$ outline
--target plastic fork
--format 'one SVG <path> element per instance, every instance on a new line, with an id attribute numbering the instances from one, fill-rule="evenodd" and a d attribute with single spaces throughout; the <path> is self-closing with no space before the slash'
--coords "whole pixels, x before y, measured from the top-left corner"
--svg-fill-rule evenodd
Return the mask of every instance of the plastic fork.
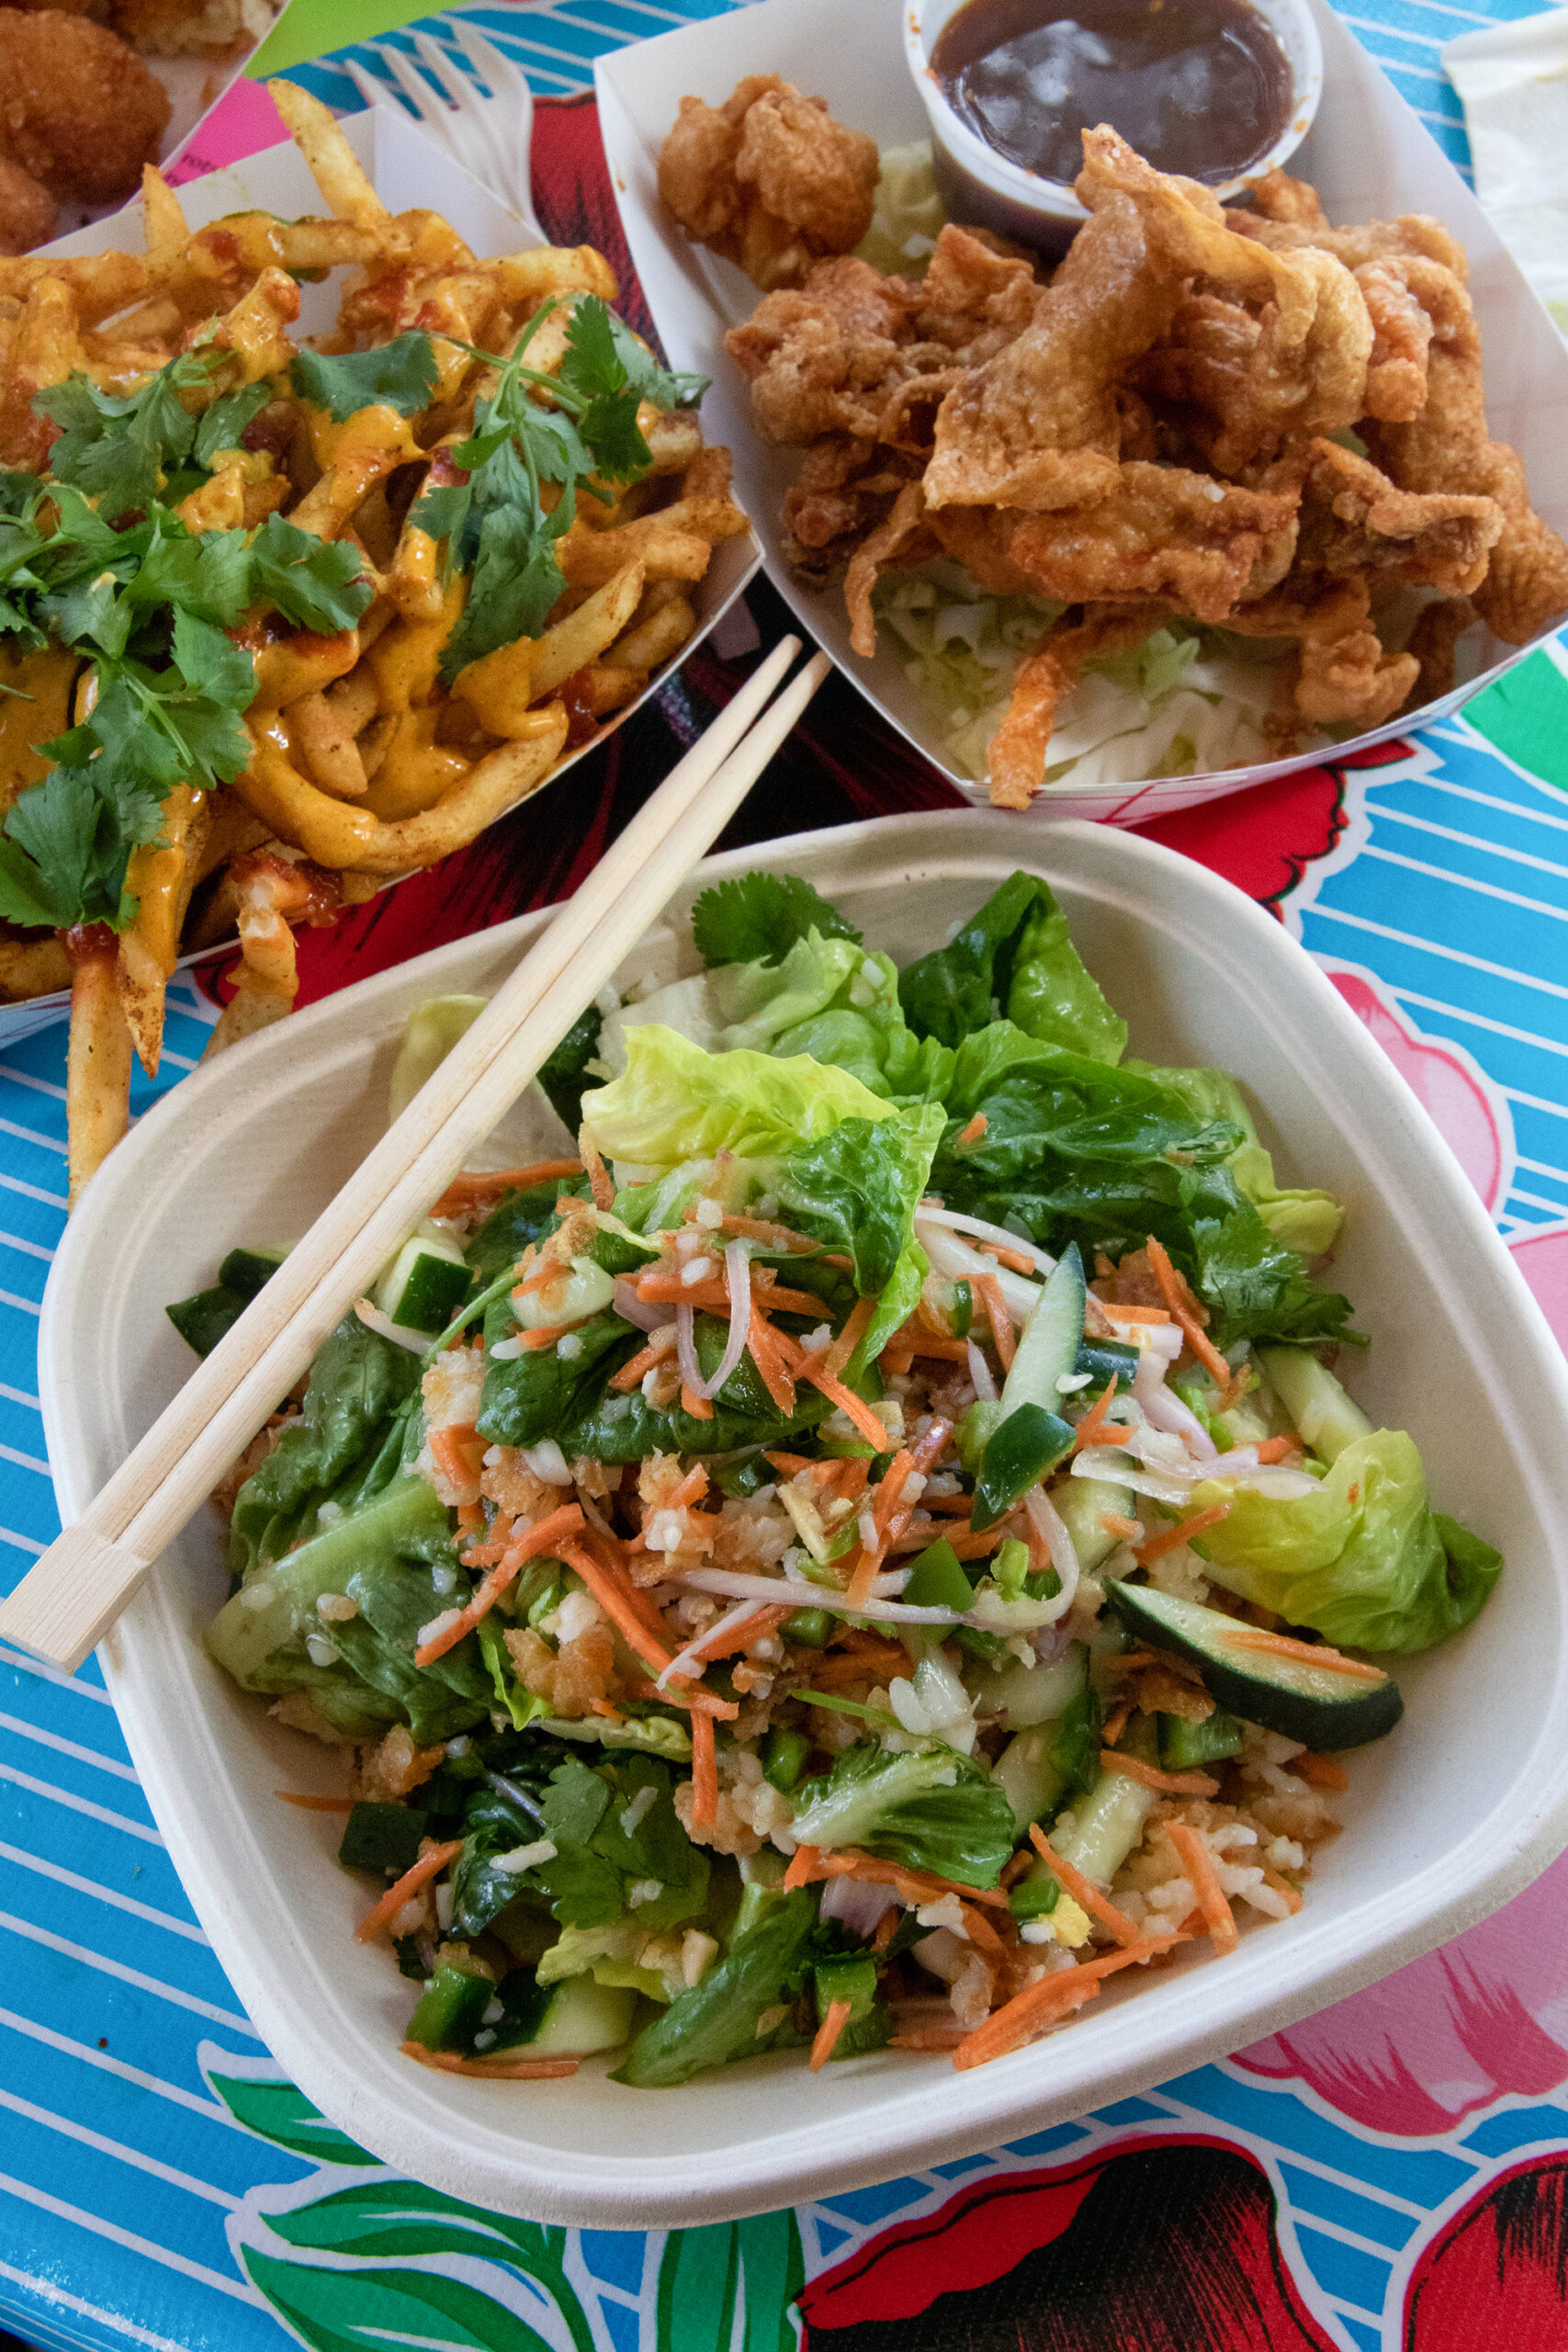
<path id="1" fill-rule="evenodd" d="M 473 24 L 456 13 L 435 20 L 465 53 L 473 76 L 427 31 L 414 31 L 410 35 L 423 74 L 405 51 L 383 41 L 360 44 L 375 58 L 425 130 L 463 168 L 508 205 L 541 243 L 548 243 L 533 209 L 531 187 L 532 91 L 523 73 Z M 401 115 L 405 111 L 388 86 L 354 60 L 344 60 L 344 69 L 367 104 Z"/>

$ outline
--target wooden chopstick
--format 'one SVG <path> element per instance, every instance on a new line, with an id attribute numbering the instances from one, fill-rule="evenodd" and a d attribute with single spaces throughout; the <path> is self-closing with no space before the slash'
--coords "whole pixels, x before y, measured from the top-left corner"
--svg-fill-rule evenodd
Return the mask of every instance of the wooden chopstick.
<path id="1" fill-rule="evenodd" d="M 770 702 L 801 645 L 793 635 L 784 640 L 664 782 L 530 949 L 490 1004 L 75 1523 L 62 1532 L 0 1608 L 0 1635 L 73 1673 L 119 1614 L 146 1573 L 311 1362 L 322 1341 L 485 1137 L 720 833 L 831 667 L 819 653 Z"/>

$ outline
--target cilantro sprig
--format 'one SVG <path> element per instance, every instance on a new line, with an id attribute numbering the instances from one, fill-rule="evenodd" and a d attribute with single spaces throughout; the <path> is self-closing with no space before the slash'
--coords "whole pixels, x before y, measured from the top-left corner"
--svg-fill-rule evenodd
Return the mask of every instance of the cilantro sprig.
<path id="1" fill-rule="evenodd" d="M 575 518 L 580 492 L 609 503 L 614 494 L 604 484 L 627 484 L 646 473 L 653 460 L 637 420 L 642 400 L 666 409 L 699 400 L 706 379 L 663 370 L 600 298 L 586 295 L 572 301 L 560 366 L 549 374 L 528 366 L 527 354 L 536 333 L 559 306 L 554 300 L 541 306 L 504 359 L 467 345 L 469 355 L 498 372 L 491 395 L 477 401 L 473 432 L 449 454 L 468 480 L 428 489 L 413 511 L 413 522 L 446 545 L 447 564 L 472 575 L 465 611 L 442 652 L 441 676 L 447 684 L 468 664 L 523 636 L 538 636 L 566 585 L 557 548 Z M 547 511 L 541 492 L 547 484 L 558 493 Z"/>
<path id="2" fill-rule="evenodd" d="M 121 929 L 137 912 L 124 880 L 133 850 L 159 839 L 163 800 L 177 783 L 209 790 L 243 772 L 251 752 L 242 717 L 256 694 L 253 655 L 228 634 L 249 611 L 270 605 L 290 621 L 328 634 L 353 626 L 372 595 L 356 548 L 321 541 L 274 514 L 254 536 L 241 530 L 192 533 L 168 505 L 149 493 L 139 523 L 117 531 L 77 482 L 0 474 L 0 635 L 26 652 L 57 641 L 93 661 L 98 692 L 82 722 L 37 749 L 56 763 L 41 782 L 19 795 L 0 831 L 0 918 L 29 927 L 102 922 Z M 173 454 L 166 430 L 143 432 L 135 462 Z M 103 504 L 123 495 L 129 460 L 97 464 L 118 486 Z M 111 433 L 82 446 L 86 451 L 126 437 Z"/>

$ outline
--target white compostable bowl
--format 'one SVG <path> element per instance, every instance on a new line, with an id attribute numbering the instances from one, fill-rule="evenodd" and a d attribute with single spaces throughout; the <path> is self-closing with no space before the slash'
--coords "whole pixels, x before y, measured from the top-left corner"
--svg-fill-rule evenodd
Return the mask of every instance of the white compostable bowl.
<path id="1" fill-rule="evenodd" d="M 1053 254 L 1064 254 L 1077 229 L 1089 216 L 1070 187 L 1010 160 L 976 131 L 953 107 L 929 63 L 942 32 L 966 0 L 912 0 L 902 20 L 906 58 L 930 123 L 937 180 L 953 218 L 977 222 Z M 1307 0 L 1249 0 L 1280 47 L 1291 71 L 1292 98 L 1285 126 L 1271 147 L 1240 174 L 1212 188 L 1222 202 L 1241 198 L 1249 182 L 1287 163 L 1311 127 L 1323 91 L 1323 46 Z"/>
<path id="2" fill-rule="evenodd" d="M 461 2199 L 555 2222 L 641 2229 L 709 2222 L 953 2159 L 1130 2094 L 1274 2030 L 1382 1975 L 1502 1905 L 1568 1842 L 1564 1580 L 1568 1578 L 1568 1368 L 1482 1206 L 1428 1119 L 1303 951 L 1235 888 L 1161 848 L 1102 826 L 1070 822 L 1030 838 L 1089 964 L 1131 1022 L 1134 1050 L 1160 1062 L 1223 1064 L 1243 1080 L 1285 1183 L 1323 1182 L 1349 1208 L 1335 1270 L 1373 1345 L 1351 1378 L 1372 1419 L 1414 1431 L 1432 1469 L 1437 1500 L 1504 1549 L 1508 1566 L 1478 1623 L 1443 1649 L 1399 1666 L 1407 1713 L 1393 1736 L 1353 1757 L 1343 1837 L 1326 1849 L 1299 1916 L 1251 1930 L 1223 1962 L 1194 1946 L 1154 1980 L 1128 1972 L 1066 2029 L 1007 2060 L 958 2075 L 943 2056 L 883 2052 L 809 2075 L 800 2055 L 744 2062 L 671 2092 L 625 2089 L 594 2059 L 573 2079 L 503 2086 L 423 2072 L 398 2054 L 412 1997 L 386 1951 L 352 1941 L 366 1891 L 333 1860 L 340 1825 L 276 1802 L 276 1788 L 342 1790 L 343 1759 L 275 1723 L 206 1657 L 200 1634 L 227 1590 L 215 1521 L 203 1512 L 168 1551 L 100 1654 L 132 1755 L 172 1855 L 219 1958 L 269 2048 L 332 2120 L 385 2160 Z M 307 1010 L 199 1070 L 146 1116 L 93 1180 L 55 1261 L 43 1304 L 39 1384 L 62 1515 L 73 1521 L 191 1370 L 163 1306 L 207 1283 L 228 1246 L 297 1238 L 383 1130 L 389 1073 L 407 1013 L 436 992 L 493 989 L 547 918 L 538 913 L 430 954 Z M 685 894 L 758 865 L 806 875 L 901 962 L 936 944 L 1013 869 L 1024 839 L 1006 816 L 965 811 L 879 820 L 711 859 Z M 626 959 L 626 981 L 649 967 L 651 940 Z M 536 1136 L 559 1132 L 539 1097 Z M 509 1140 L 525 1148 L 526 1102 Z"/>

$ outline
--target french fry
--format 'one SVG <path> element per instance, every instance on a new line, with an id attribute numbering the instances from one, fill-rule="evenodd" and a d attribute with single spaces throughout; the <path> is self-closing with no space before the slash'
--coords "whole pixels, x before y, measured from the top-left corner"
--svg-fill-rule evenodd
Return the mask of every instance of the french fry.
<path id="1" fill-rule="evenodd" d="M 386 593 L 400 614 L 411 619 L 436 618 L 442 609 L 443 591 L 440 577 L 440 545 L 429 533 L 411 521 L 405 522 L 386 576 Z"/>
<path id="2" fill-rule="evenodd" d="M 436 728 L 442 713 L 438 707 L 425 703 L 395 714 L 395 723 L 367 790 L 366 804 L 383 823 L 396 823 L 431 809 L 468 774 L 473 763 L 460 752 L 435 742 Z"/>
<path id="3" fill-rule="evenodd" d="M 0 464 L 38 471 L 45 460 L 52 427 L 32 409 L 33 399 L 39 390 L 57 384 L 70 375 L 80 356 L 75 298 L 69 285 L 60 277 L 43 277 L 30 287 L 10 341 L 4 387 L 0 390 Z"/>
<path id="4" fill-rule="evenodd" d="M 382 481 L 401 464 L 423 457 L 405 419 L 389 406 L 378 405 L 359 411 L 344 424 L 325 423 L 315 432 L 316 454 L 326 469 L 288 518 L 295 526 L 328 539 L 338 537 L 372 488 Z"/>
<path id="5" fill-rule="evenodd" d="M 536 641 L 524 638 L 499 648 L 467 666 L 458 675 L 452 689 L 491 733 L 507 738 L 527 724 L 530 703 L 534 699 L 533 673 Z"/>
<path id="6" fill-rule="evenodd" d="M 648 684 L 648 668 L 597 662 L 587 665 L 580 673 L 580 700 L 585 700 L 595 718 L 602 718 L 635 700 Z"/>
<path id="7" fill-rule="evenodd" d="M 706 537 L 666 525 L 660 514 L 602 532 L 570 530 L 558 545 L 558 559 L 563 572 L 571 585 L 598 587 L 617 576 L 622 567 L 635 557 L 649 578 L 695 582 L 705 576 L 711 555 L 711 543 Z"/>
<path id="8" fill-rule="evenodd" d="M 166 983 L 177 965 L 180 934 L 212 816 L 206 793 L 177 785 L 164 801 L 161 842 L 137 847 L 129 862 L 125 888 L 139 902 L 137 916 L 119 938 L 115 977 L 120 1002 L 138 1057 L 149 1077 L 155 1075 L 160 1060 Z"/>
<path id="9" fill-rule="evenodd" d="M 577 292 L 594 294 L 610 302 L 616 300 L 620 288 L 607 259 L 592 245 L 570 248 L 544 247 L 500 257 L 490 265 L 508 307 L 533 311 L 547 299 Z"/>
<path id="10" fill-rule="evenodd" d="M 7 811 L 19 792 L 42 780 L 53 763 L 32 747 L 62 732 L 72 722 L 72 708 L 79 663 L 74 654 L 55 648 L 17 654 L 0 639 L 0 813 Z"/>
<path id="11" fill-rule="evenodd" d="M 286 270 L 269 266 L 220 322 L 212 337 L 214 346 L 231 352 L 235 360 L 234 383 L 248 384 L 288 368 L 294 356 L 294 347 L 284 328 L 299 315 L 299 288 Z"/>
<path id="12" fill-rule="evenodd" d="M 553 692 L 571 674 L 599 658 L 626 626 L 643 593 L 645 574 L 641 560 L 629 560 L 606 579 L 604 586 L 573 612 L 544 631 L 534 646 L 530 660 L 531 685 L 536 703 Z"/>
<path id="13" fill-rule="evenodd" d="M 694 410 L 657 411 L 645 401 L 638 413 L 638 423 L 653 460 L 652 470 L 655 476 L 685 472 L 703 449 L 701 427 Z"/>
<path id="14" fill-rule="evenodd" d="M 286 861 L 265 854 L 237 863 L 236 873 L 239 903 L 238 924 L 242 962 L 235 978 L 235 994 L 219 1018 L 201 1058 L 211 1058 L 237 1040 L 274 1023 L 290 1012 L 298 990 L 298 962 L 294 937 L 286 912 L 302 910 L 310 897 L 307 884 Z"/>
<path id="15" fill-rule="evenodd" d="M 53 934 L 45 940 L 20 942 L 0 941 L 0 1001 L 18 1002 L 69 988 L 72 984 L 72 969 L 60 938 Z"/>
<path id="16" fill-rule="evenodd" d="M 189 531 L 198 535 L 205 530 L 228 530 L 243 527 L 246 516 L 246 485 L 243 468 L 237 462 L 214 473 L 205 484 L 186 496 L 175 510 Z"/>
<path id="17" fill-rule="evenodd" d="M 368 854 L 357 862 L 366 871 L 388 875 L 417 869 L 464 847 L 491 822 L 546 782 L 565 746 L 569 721 L 564 707 L 555 702 L 534 713 L 536 731 L 532 737 L 505 742 L 474 765 L 461 783 L 434 808 L 404 822 L 383 826 Z"/>
<path id="18" fill-rule="evenodd" d="M 67 1068 L 68 1202 L 73 1208 L 92 1176 L 124 1134 L 128 1125 L 132 1043 L 116 985 L 116 947 L 112 933 L 99 927 L 68 951 L 73 966 Z"/>
<path id="19" fill-rule="evenodd" d="M 391 217 L 364 173 L 330 109 L 304 89 L 283 79 L 269 80 L 266 88 L 333 216 L 371 232 L 384 227 Z"/>
<path id="20" fill-rule="evenodd" d="M 154 164 L 143 166 L 141 195 L 145 254 L 148 271 L 155 277 L 165 276 L 183 253 L 190 233 L 187 223 L 175 190 Z"/>
<path id="21" fill-rule="evenodd" d="M 356 739 L 360 729 L 353 723 L 353 708 L 319 691 L 304 695 L 288 707 L 288 727 L 295 750 L 299 753 L 311 780 L 324 791 L 340 799 L 358 798 L 367 790 L 367 781 Z"/>
<path id="22" fill-rule="evenodd" d="M 611 645 L 608 657 L 614 662 L 648 672 L 660 666 L 689 640 L 696 627 L 696 615 L 689 600 L 677 593 Z M 658 587 L 674 584 L 658 582 Z"/>

